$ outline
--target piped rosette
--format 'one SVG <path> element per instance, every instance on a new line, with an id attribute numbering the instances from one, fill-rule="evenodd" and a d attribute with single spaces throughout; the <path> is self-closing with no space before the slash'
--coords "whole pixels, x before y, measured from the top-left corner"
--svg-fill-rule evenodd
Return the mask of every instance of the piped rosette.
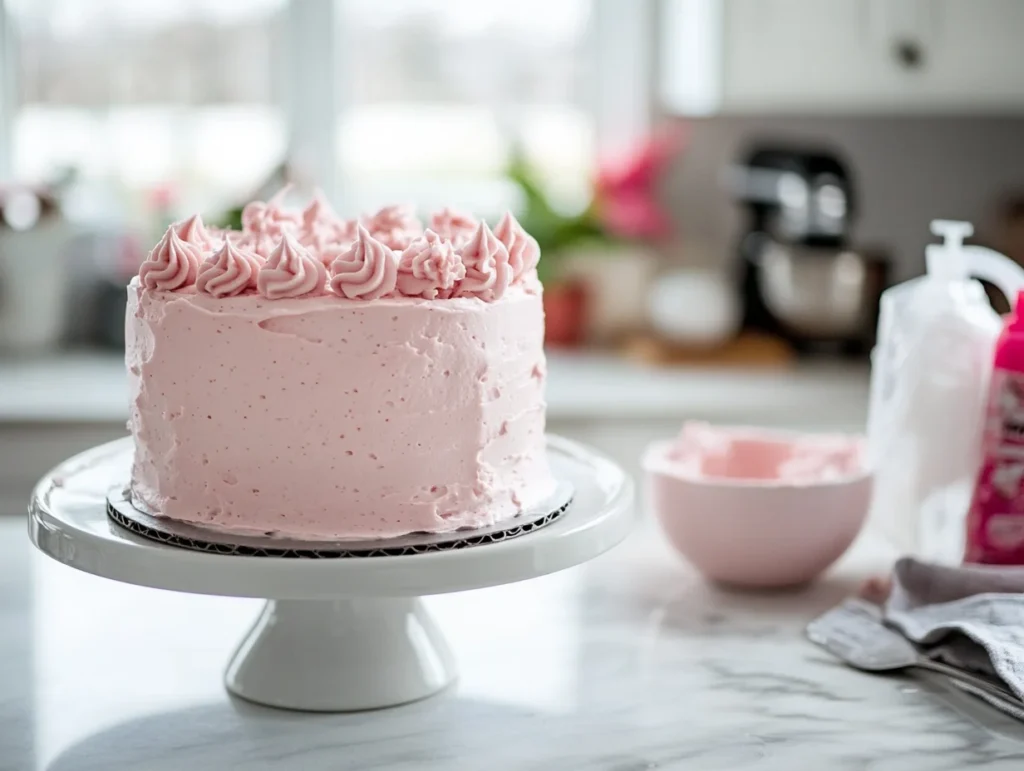
<path id="1" fill-rule="evenodd" d="M 252 202 L 243 209 L 241 232 L 206 227 L 199 214 L 173 224 L 150 254 L 138 273 L 143 288 L 172 291 L 194 286 L 199 293 L 223 298 L 256 292 L 270 300 L 332 294 L 344 299 L 371 300 L 387 297 L 405 297 L 434 301 L 468 297 L 495 303 L 513 286 L 528 294 L 540 294 L 541 288 L 536 269 L 541 252 L 538 245 L 511 213 L 505 213 L 493 231 L 484 222 L 449 207 L 431 213 L 427 230 L 407 206 L 389 206 L 359 220 L 341 219 L 319 191 L 304 209 L 287 209 L 284 204 L 287 187 L 265 202 Z"/>
<path id="2" fill-rule="evenodd" d="M 489 302 L 501 299 L 511 284 L 513 277 L 507 248 L 495 235 L 485 223 L 481 222 L 468 242 L 457 251 L 465 267 L 466 273 L 465 277 L 458 285 L 455 296 L 468 297 L 476 297 Z"/>
<path id="3" fill-rule="evenodd" d="M 340 251 L 331 264 L 331 288 L 336 294 L 350 299 L 373 300 L 392 294 L 396 288 L 398 268 L 398 260 L 394 250 L 375 238 L 364 226 L 358 226 L 356 241 L 348 247 Z"/>
<path id="4" fill-rule="evenodd" d="M 303 219 L 299 212 L 284 205 L 285 200 L 292 188 L 292 184 L 287 184 L 271 197 L 267 202 L 255 201 L 248 204 L 243 208 L 242 215 L 243 231 L 265 233 L 271 236 L 279 236 L 286 232 L 297 230 Z"/>
<path id="5" fill-rule="evenodd" d="M 325 293 L 327 273 L 323 263 L 298 242 L 292 234 L 286 232 L 278 245 L 274 248 L 266 262 L 261 266 L 257 278 L 257 288 L 260 294 L 270 300 L 321 295 Z"/>
<path id="6" fill-rule="evenodd" d="M 425 299 L 446 299 L 452 296 L 459 281 L 466 277 L 466 269 L 461 258 L 450 241 L 443 238 L 431 229 L 427 229 L 424 234 L 412 242 L 401 254 L 398 261 L 397 288 L 401 295 L 409 297 L 421 297 Z"/>
<path id="7" fill-rule="evenodd" d="M 195 246 L 201 251 L 206 251 L 215 247 L 219 240 L 206 228 L 200 215 L 195 214 L 190 217 L 175 224 L 174 228 L 182 240 Z"/>
<path id="8" fill-rule="evenodd" d="M 467 214 L 451 208 L 446 207 L 430 215 L 430 228 L 442 238 L 448 240 L 456 247 L 472 238 L 479 224 L 478 220 Z"/>
<path id="9" fill-rule="evenodd" d="M 151 252 L 141 266 L 139 272 L 139 280 L 143 287 L 154 290 L 173 291 L 191 286 L 195 283 L 200 262 L 200 252 L 197 246 L 182 239 L 175 225 L 171 225 Z"/>
<path id="10" fill-rule="evenodd" d="M 256 254 L 241 246 L 234 244 L 231 239 L 225 239 L 221 247 L 203 262 L 199 269 L 196 281 L 197 292 L 217 297 L 229 297 L 257 290 L 257 278 L 263 262 Z"/>
<path id="11" fill-rule="evenodd" d="M 423 233 L 422 225 L 413 212 L 411 207 L 399 205 L 395 205 L 382 208 L 371 216 L 365 219 L 363 225 L 374 238 L 390 248 L 399 251 L 403 250 L 416 238 Z"/>
<path id="12" fill-rule="evenodd" d="M 309 205 L 302 212 L 299 239 L 300 243 L 309 248 L 328 268 L 339 250 L 350 245 L 356 238 L 357 221 L 340 219 L 321 192 L 317 191 Z"/>
<path id="13" fill-rule="evenodd" d="M 535 271 L 540 257 L 540 250 L 537 241 L 525 231 L 517 220 L 510 212 L 506 212 L 494 230 L 495 235 L 507 249 L 509 256 L 509 263 L 512 269 L 512 283 L 517 283 Z"/>

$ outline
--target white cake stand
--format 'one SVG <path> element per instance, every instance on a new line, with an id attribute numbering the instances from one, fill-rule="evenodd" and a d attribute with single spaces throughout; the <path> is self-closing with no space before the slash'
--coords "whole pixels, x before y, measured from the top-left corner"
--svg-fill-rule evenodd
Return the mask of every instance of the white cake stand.
<path id="1" fill-rule="evenodd" d="M 619 543 L 632 526 L 633 483 L 620 467 L 596 452 L 560 437 L 548 436 L 548 453 L 555 476 L 573 485 L 575 498 L 564 514 L 552 523 L 513 539 L 456 549 L 408 555 L 312 559 L 209 553 L 161 543 L 133 534 L 109 521 L 106 510 L 107 494 L 126 485 L 131 461 L 131 439 L 123 439 L 94 448 L 61 464 L 38 483 L 30 506 L 29 537 L 43 553 L 73 568 L 119 581 L 168 590 L 212 595 L 269 598 L 266 606 L 230 661 L 224 680 L 229 691 L 245 699 L 274 707 L 318 711 L 354 711 L 392 706 L 424 698 L 448 686 L 456 676 L 455 663 L 442 634 L 419 597 L 498 585 L 544 575 L 590 560 Z"/>

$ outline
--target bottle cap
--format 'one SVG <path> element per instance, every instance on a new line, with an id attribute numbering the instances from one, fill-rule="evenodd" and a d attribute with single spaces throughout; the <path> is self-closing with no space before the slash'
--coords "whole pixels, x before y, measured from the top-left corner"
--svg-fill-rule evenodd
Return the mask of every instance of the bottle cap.
<path id="1" fill-rule="evenodd" d="M 967 278 L 969 274 L 964 249 L 964 239 L 972 235 L 974 231 L 971 223 L 951 220 L 932 220 L 931 225 L 932 234 L 943 238 L 943 244 L 931 244 L 926 247 L 926 264 L 928 275 L 946 280 L 958 281 Z"/>

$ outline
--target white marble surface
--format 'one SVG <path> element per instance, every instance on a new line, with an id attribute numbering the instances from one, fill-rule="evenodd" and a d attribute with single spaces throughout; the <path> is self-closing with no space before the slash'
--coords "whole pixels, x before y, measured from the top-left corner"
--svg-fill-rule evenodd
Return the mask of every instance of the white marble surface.
<path id="1" fill-rule="evenodd" d="M 219 683 L 223 664 L 259 606 L 259 602 L 174 594 L 118 584 L 74 571 L 30 552 L 22 521 L 0 521 L 0 769 L 203 771 L 207 769 L 375 769 L 433 771 L 532 769 L 563 771 L 870 769 L 874 771 L 958 771 L 965 768 L 1014 769 L 1024 768 L 1024 744 L 973 723 L 917 680 L 868 676 L 846 669 L 801 638 L 803 623 L 844 596 L 867 574 L 888 564 L 889 555 L 866 537 L 831 575 L 807 590 L 778 594 L 735 594 L 707 586 L 674 558 L 647 520 L 626 544 L 589 565 L 520 584 L 430 599 L 459 659 L 463 676 L 449 692 L 417 704 L 373 713 L 329 716 L 278 712 L 230 700 Z"/>
<path id="2" fill-rule="evenodd" d="M 852 420 L 860 417 L 867 393 L 867 368 L 854 365 L 807 365 L 783 371 L 698 368 L 662 368 L 645 366 L 613 356 L 597 354 L 549 353 L 548 415 L 556 419 L 602 418 L 699 417 L 706 420 L 751 421 L 768 412 L 784 420 L 847 417 Z M 122 357 L 114 354 L 76 353 L 37 359 L 0 359 L 0 422 L 124 422 L 127 417 L 128 393 Z"/>

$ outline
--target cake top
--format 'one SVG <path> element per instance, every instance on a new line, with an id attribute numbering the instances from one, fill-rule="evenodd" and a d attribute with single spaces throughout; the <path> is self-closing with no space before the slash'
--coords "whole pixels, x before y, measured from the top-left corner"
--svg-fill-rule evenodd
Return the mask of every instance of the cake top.
<path id="1" fill-rule="evenodd" d="M 339 217 L 320 193 L 302 210 L 284 206 L 287 187 L 267 201 L 254 201 L 243 207 L 241 231 L 206 227 L 198 214 L 171 225 L 139 269 L 139 281 L 144 290 L 199 293 L 219 297 L 257 293 L 270 300 L 331 295 L 350 300 L 370 300 L 399 296 L 436 300 L 471 297 L 494 303 L 515 285 L 534 293 L 539 285 L 536 270 L 540 254 L 538 244 L 508 212 L 493 230 L 483 221 L 448 207 L 432 213 L 424 226 L 410 207 L 390 205 L 371 215 L 349 220 Z"/>

